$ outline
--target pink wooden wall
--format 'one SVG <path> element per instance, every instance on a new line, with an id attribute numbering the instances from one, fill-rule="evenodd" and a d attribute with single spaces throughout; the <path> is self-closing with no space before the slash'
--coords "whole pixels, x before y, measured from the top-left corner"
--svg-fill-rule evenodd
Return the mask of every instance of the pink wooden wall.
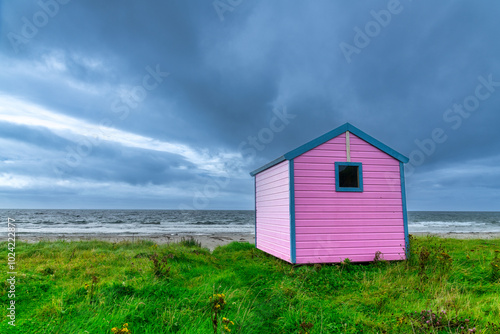
<path id="1" fill-rule="evenodd" d="M 355 262 L 372 261 L 377 251 L 382 252 L 385 260 L 399 260 L 405 258 L 405 241 L 399 167 L 399 161 L 350 133 L 350 142 L 351 162 L 361 162 L 363 175 L 363 192 L 335 192 L 335 162 L 346 162 L 346 137 L 345 133 L 293 159 L 294 161 L 296 252 L 296 263 L 315 263 L 342 262 L 346 257 Z"/>
<path id="2" fill-rule="evenodd" d="M 256 175 L 256 247 L 266 252 L 289 262 L 291 261 L 290 254 L 290 220 L 289 203 L 290 199 L 289 184 L 289 161 L 286 160 Z"/>

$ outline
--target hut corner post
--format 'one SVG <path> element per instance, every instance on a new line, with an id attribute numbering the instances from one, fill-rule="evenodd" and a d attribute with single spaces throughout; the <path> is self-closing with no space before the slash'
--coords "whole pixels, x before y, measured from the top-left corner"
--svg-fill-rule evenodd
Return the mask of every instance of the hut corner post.
<path id="1" fill-rule="evenodd" d="M 290 262 L 295 265 L 296 262 L 296 245 L 295 222 L 295 205 L 294 182 L 294 161 L 292 158 L 289 162 L 289 208 L 290 216 L 289 214 L 290 220 Z"/>
<path id="2" fill-rule="evenodd" d="M 257 193 L 256 182 L 257 184 L 256 176 L 254 176 L 254 242 L 256 249 L 257 247 Z"/>
<path id="3" fill-rule="evenodd" d="M 404 171 L 404 163 L 400 161 L 400 176 L 402 205 L 403 217 L 404 224 L 405 244 L 405 251 L 406 259 L 408 260 L 410 256 L 410 245 L 409 241 L 408 224 L 407 212 L 406 201 L 405 180 Z"/>

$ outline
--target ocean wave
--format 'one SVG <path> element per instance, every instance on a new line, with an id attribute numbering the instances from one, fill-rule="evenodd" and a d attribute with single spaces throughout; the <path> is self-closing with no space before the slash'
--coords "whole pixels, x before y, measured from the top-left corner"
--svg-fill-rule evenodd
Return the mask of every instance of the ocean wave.
<path id="1" fill-rule="evenodd" d="M 124 224 L 125 222 L 121 220 L 116 220 L 114 221 L 110 221 L 102 222 L 102 224 Z"/>
<path id="2" fill-rule="evenodd" d="M 85 220 L 73 220 L 75 221 L 70 220 L 65 223 L 66 224 L 88 224 L 89 222 Z"/>
<path id="3" fill-rule="evenodd" d="M 41 225 L 41 224 L 48 225 L 54 225 L 59 224 L 58 222 L 50 221 L 37 221 L 33 222 L 24 222 L 28 224 L 32 224 Z"/>
<path id="4" fill-rule="evenodd" d="M 197 221 L 199 222 L 187 223 L 187 225 L 228 225 L 227 223 L 214 221 Z"/>

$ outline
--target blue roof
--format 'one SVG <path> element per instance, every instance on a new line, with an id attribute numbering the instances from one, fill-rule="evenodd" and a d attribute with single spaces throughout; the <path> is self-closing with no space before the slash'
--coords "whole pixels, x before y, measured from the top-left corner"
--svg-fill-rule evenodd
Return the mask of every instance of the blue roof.
<path id="1" fill-rule="evenodd" d="M 392 149 L 376 139 L 349 123 L 346 123 L 320 136 L 297 148 L 286 153 L 282 156 L 251 172 L 250 175 L 253 176 L 283 161 L 293 159 L 298 156 L 348 131 L 379 149 L 394 158 L 403 163 L 406 163 L 410 160 L 405 156 Z"/>

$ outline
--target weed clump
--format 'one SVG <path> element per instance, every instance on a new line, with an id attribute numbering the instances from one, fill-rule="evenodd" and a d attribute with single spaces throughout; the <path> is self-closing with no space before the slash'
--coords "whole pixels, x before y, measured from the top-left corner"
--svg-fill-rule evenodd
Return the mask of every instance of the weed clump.
<path id="1" fill-rule="evenodd" d="M 430 261 L 430 256 L 432 254 L 428 251 L 426 247 L 421 247 L 419 254 L 419 259 L 418 263 L 419 267 L 419 274 L 422 276 L 426 276 L 426 275 L 425 271 L 427 266 L 428 266 Z"/>
<path id="2" fill-rule="evenodd" d="M 214 334 L 217 334 L 218 330 L 219 322 L 219 316 L 221 312 L 222 312 L 226 305 L 225 295 L 223 294 L 213 294 L 213 296 L 209 297 L 210 315 Z M 224 330 L 229 329 L 226 331 L 230 332 L 231 331 L 227 325 L 230 323 L 232 323 L 231 321 L 228 323 L 226 318 L 224 316 L 223 321 Z"/>
<path id="3" fill-rule="evenodd" d="M 423 310 L 420 312 L 412 312 L 408 317 L 410 323 L 413 328 L 420 333 L 434 333 L 443 331 L 462 334 L 469 333 L 476 333 L 476 328 L 468 318 L 464 319 L 460 319 L 456 317 L 449 316 L 445 310 L 442 310 L 436 313 L 431 310 Z M 404 322 L 404 318 L 401 318 L 400 323 Z"/>
<path id="4" fill-rule="evenodd" d="M 201 248 L 201 242 L 195 239 L 194 237 L 190 236 L 185 238 L 183 236 L 181 239 L 180 244 L 184 246 L 189 248 L 194 247 Z"/>
<path id="5" fill-rule="evenodd" d="M 388 262 L 384 259 L 383 254 L 381 251 L 377 251 L 375 254 L 373 261 L 373 263 L 377 266 L 386 265 L 387 263 Z"/>
<path id="6" fill-rule="evenodd" d="M 99 281 L 99 280 L 96 276 L 92 276 L 91 283 L 89 284 L 85 283 L 84 286 L 85 289 L 89 298 L 89 303 L 92 304 L 96 302 L 96 296 L 97 284 Z"/>
<path id="7" fill-rule="evenodd" d="M 48 276 L 49 275 L 53 275 L 54 273 L 54 269 L 50 267 L 47 267 L 43 269 L 41 273 L 44 275 Z"/>
<path id="8" fill-rule="evenodd" d="M 494 257 L 490 264 L 491 266 L 491 273 L 490 280 L 494 282 L 500 280 L 500 259 L 498 256 L 500 251 L 498 250 L 494 250 Z"/>
<path id="9" fill-rule="evenodd" d="M 299 324 L 299 333 L 302 334 L 309 334 L 310 330 L 313 328 L 313 324 L 310 322 L 306 322 L 304 321 Z"/>
<path id="10" fill-rule="evenodd" d="M 153 263 L 153 274 L 158 278 L 164 278 L 168 277 L 169 274 L 171 269 L 169 265 L 168 264 L 168 260 L 169 258 L 173 258 L 173 254 L 166 255 L 161 258 L 160 257 L 157 253 L 155 253 L 150 256 L 150 259 Z"/>

